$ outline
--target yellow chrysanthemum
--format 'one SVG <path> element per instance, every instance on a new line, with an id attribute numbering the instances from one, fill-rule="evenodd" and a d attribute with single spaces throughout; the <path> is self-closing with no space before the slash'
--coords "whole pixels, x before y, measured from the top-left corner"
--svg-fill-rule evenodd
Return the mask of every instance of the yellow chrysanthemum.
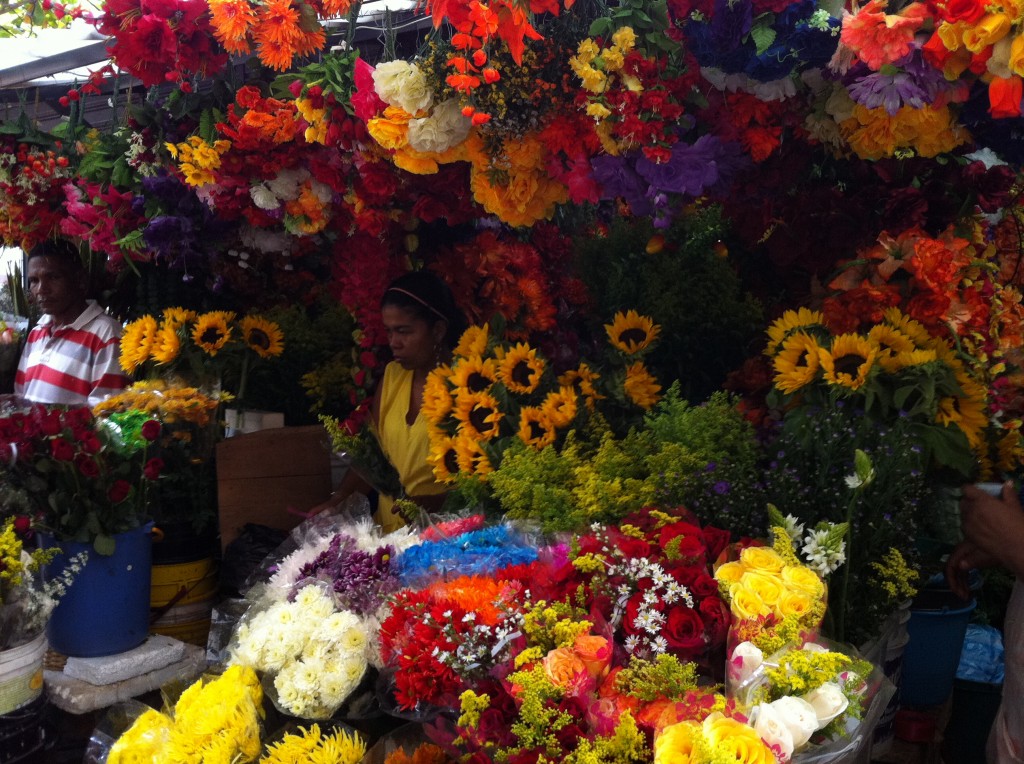
<path id="1" fill-rule="evenodd" d="M 615 314 L 612 324 L 605 324 L 605 329 L 612 345 L 623 352 L 631 355 L 646 349 L 657 337 L 660 331 L 660 327 L 654 324 L 651 318 L 640 315 L 636 310 L 630 310 L 625 313 L 620 312 Z"/>
<path id="2" fill-rule="evenodd" d="M 539 450 L 554 443 L 556 435 L 556 429 L 550 419 L 540 407 L 523 407 L 520 416 L 520 422 L 517 435 L 527 445 Z"/>
<path id="3" fill-rule="evenodd" d="M 578 411 L 577 396 L 574 389 L 570 386 L 562 386 L 559 391 L 549 393 L 541 407 L 544 412 L 555 428 L 567 428 L 576 416 Z"/>
<path id="4" fill-rule="evenodd" d="M 152 352 L 153 359 L 157 364 L 164 365 L 171 363 L 178 357 L 181 351 L 181 339 L 177 327 L 165 321 L 159 331 Z"/>
<path id="5" fill-rule="evenodd" d="M 483 359 L 480 355 L 472 354 L 459 359 L 453 366 L 449 382 L 457 389 L 464 389 L 470 392 L 485 392 L 497 381 L 497 368 L 494 359 Z"/>
<path id="6" fill-rule="evenodd" d="M 642 362 L 636 362 L 627 368 L 624 384 L 624 389 L 627 396 L 631 401 L 645 410 L 649 409 L 658 402 L 661 388 L 656 379 L 648 370 Z"/>
<path id="7" fill-rule="evenodd" d="M 283 333 L 278 324 L 258 316 L 247 316 L 242 319 L 240 327 L 242 338 L 247 346 L 262 358 L 278 357 L 284 350 Z"/>
<path id="8" fill-rule="evenodd" d="M 454 482 L 455 477 L 459 471 L 459 452 L 456 444 L 457 439 L 441 433 L 431 434 L 430 445 L 430 451 L 427 460 L 433 469 L 433 473 L 437 482 L 444 483 Z"/>
<path id="9" fill-rule="evenodd" d="M 830 349 L 819 348 L 819 361 L 824 373 L 824 378 L 829 384 L 838 385 L 855 391 L 864 385 L 871 370 L 874 366 L 877 353 L 876 347 L 863 336 L 855 334 L 843 334 L 834 338 Z"/>
<path id="10" fill-rule="evenodd" d="M 545 369 L 545 362 L 537 356 L 537 351 L 525 343 L 518 343 L 503 354 L 498 363 L 498 379 L 512 392 L 522 394 L 529 394 L 535 391 L 539 385 Z"/>
<path id="11" fill-rule="evenodd" d="M 795 331 L 823 325 L 824 318 L 822 313 L 802 307 L 796 311 L 787 311 L 770 325 L 767 331 L 769 340 L 765 351 L 766 355 L 775 355 L 785 338 Z"/>
<path id="12" fill-rule="evenodd" d="M 478 440 L 466 435 L 460 435 L 455 439 L 455 443 L 458 465 L 461 471 L 479 478 L 483 478 L 493 472 L 494 468 L 489 458 L 482 448 Z"/>
<path id="13" fill-rule="evenodd" d="M 815 339 L 805 332 L 799 331 L 790 335 L 783 340 L 781 349 L 773 360 L 776 375 L 774 381 L 775 387 L 782 392 L 789 394 L 793 393 L 814 381 L 821 371 L 819 356 L 820 347 Z"/>
<path id="14" fill-rule="evenodd" d="M 230 340 L 232 331 L 229 323 L 234 320 L 234 313 L 218 311 L 198 315 L 191 335 L 193 342 L 211 356 L 215 356 Z"/>
<path id="15" fill-rule="evenodd" d="M 451 370 L 446 366 L 435 368 L 429 375 L 424 385 L 423 400 L 421 407 L 421 412 L 429 424 L 436 425 L 449 415 L 453 406 L 453 400 L 447 380 Z"/>
<path id="16" fill-rule="evenodd" d="M 485 353 L 489 339 L 489 325 L 485 324 L 482 326 L 471 326 L 465 330 L 453 352 L 454 356 L 470 356 L 477 355 L 481 356 Z"/>
<path id="17" fill-rule="evenodd" d="M 462 433 L 478 440 L 490 440 L 498 434 L 500 422 L 504 415 L 500 410 L 498 401 L 491 394 L 484 392 L 479 393 L 461 392 L 455 398 L 454 415 L 460 423 L 460 429 Z"/>

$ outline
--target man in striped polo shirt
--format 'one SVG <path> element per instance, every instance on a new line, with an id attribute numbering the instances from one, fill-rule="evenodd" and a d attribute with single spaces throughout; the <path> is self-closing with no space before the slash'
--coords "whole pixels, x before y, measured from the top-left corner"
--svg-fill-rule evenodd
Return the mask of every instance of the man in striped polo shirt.
<path id="1" fill-rule="evenodd" d="M 123 389 L 128 382 L 119 365 L 119 342 L 122 331 L 122 324 L 106 314 L 95 301 L 86 299 L 88 278 L 78 251 L 69 241 L 47 241 L 30 250 L 26 271 L 30 296 L 45 313 L 29 334 L 20 361 L 15 382 L 15 394 L 35 403 L 92 406 Z"/>

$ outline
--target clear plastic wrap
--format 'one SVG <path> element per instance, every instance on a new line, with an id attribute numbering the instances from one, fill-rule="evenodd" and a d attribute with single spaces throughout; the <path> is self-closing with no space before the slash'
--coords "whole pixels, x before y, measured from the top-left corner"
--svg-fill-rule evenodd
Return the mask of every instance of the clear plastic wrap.
<path id="1" fill-rule="evenodd" d="M 121 742 L 126 733 L 142 718 L 146 717 L 153 720 L 154 724 L 147 724 L 147 730 L 140 730 L 138 737 L 139 747 L 132 752 L 138 756 L 137 761 L 145 760 L 143 749 L 153 752 L 166 742 L 172 722 L 170 717 L 155 710 L 140 701 L 130 700 L 110 706 L 100 719 L 94 729 L 87 745 L 82 764 L 113 764 L 123 759 L 120 750 L 126 748 L 130 741 Z M 111 753 L 117 743 L 117 749 Z M 162 721 L 166 723 L 154 723 Z"/>
<path id="2" fill-rule="evenodd" d="M 366 752 L 362 764 L 444 764 L 451 761 L 450 757 L 438 746 L 430 741 L 420 723 L 408 723 L 384 735 Z"/>

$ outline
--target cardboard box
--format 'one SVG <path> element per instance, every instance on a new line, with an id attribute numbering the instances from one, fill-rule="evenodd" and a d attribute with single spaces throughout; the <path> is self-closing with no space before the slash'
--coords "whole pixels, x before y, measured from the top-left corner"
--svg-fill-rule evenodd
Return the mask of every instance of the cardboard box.
<path id="1" fill-rule="evenodd" d="M 216 455 L 220 531 L 222 548 L 232 541 L 246 523 L 254 523 L 289 531 L 302 521 L 304 517 L 288 512 L 289 507 L 301 513 L 326 500 L 332 491 L 331 465 L 328 435 L 321 425 L 284 427 L 235 436 L 218 443 Z"/>

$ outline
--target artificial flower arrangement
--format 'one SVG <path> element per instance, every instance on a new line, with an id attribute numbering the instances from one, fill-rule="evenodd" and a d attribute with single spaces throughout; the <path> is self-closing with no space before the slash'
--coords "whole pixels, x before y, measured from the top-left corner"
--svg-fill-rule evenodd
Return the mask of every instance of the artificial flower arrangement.
<path id="1" fill-rule="evenodd" d="M 186 381 L 187 386 L 200 387 L 209 384 L 230 389 L 236 399 L 243 402 L 250 375 L 260 363 L 280 356 L 284 347 L 284 337 L 278 325 L 256 314 L 240 316 L 231 311 L 214 311 L 201 313 L 181 308 L 167 308 L 159 319 L 152 315 L 145 315 L 127 324 L 121 340 L 121 366 L 129 374 L 176 377 Z"/>
<path id="2" fill-rule="evenodd" d="M 0 449 L 4 463 L 0 474 L 9 487 L 22 491 L 29 503 L 32 524 L 58 541 L 89 542 L 98 554 L 113 554 L 116 534 L 140 527 L 149 516 L 148 495 L 153 484 L 159 477 L 164 464 L 151 453 L 157 434 L 139 421 L 149 419 L 147 414 L 124 415 L 97 419 L 87 407 L 52 408 L 37 404 L 25 410 L 16 410 L 0 417 Z"/>
<path id="3" fill-rule="evenodd" d="M 209 392 L 196 387 L 172 386 L 160 378 L 133 383 L 127 390 L 98 403 L 92 411 L 101 419 L 133 417 L 139 435 L 147 437 L 151 443 L 152 455 L 160 464 L 160 475 L 149 496 L 154 520 L 161 524 L 186 523 L 199 532 L 207 529 L 216 518 L 215 479 L 213 471 L 213 449 L 219 433 L 218 410 L 227 396 L 221 393 Z"/>
<path id="4" fill-rule="evenodd" d="M 60 219 L 60 201 L 62 185 L 72 176 L 73 171 L 61 142 L 30 128 L 28 119 L 24 114 L 18 123 L 23 135 L 7 135 L 0 143 L 0 189 L 3 193 L 3 201 L 0 205 L 0 240 L 10 246 L 19 246 L 27 251 L 53 234 Z"/>

